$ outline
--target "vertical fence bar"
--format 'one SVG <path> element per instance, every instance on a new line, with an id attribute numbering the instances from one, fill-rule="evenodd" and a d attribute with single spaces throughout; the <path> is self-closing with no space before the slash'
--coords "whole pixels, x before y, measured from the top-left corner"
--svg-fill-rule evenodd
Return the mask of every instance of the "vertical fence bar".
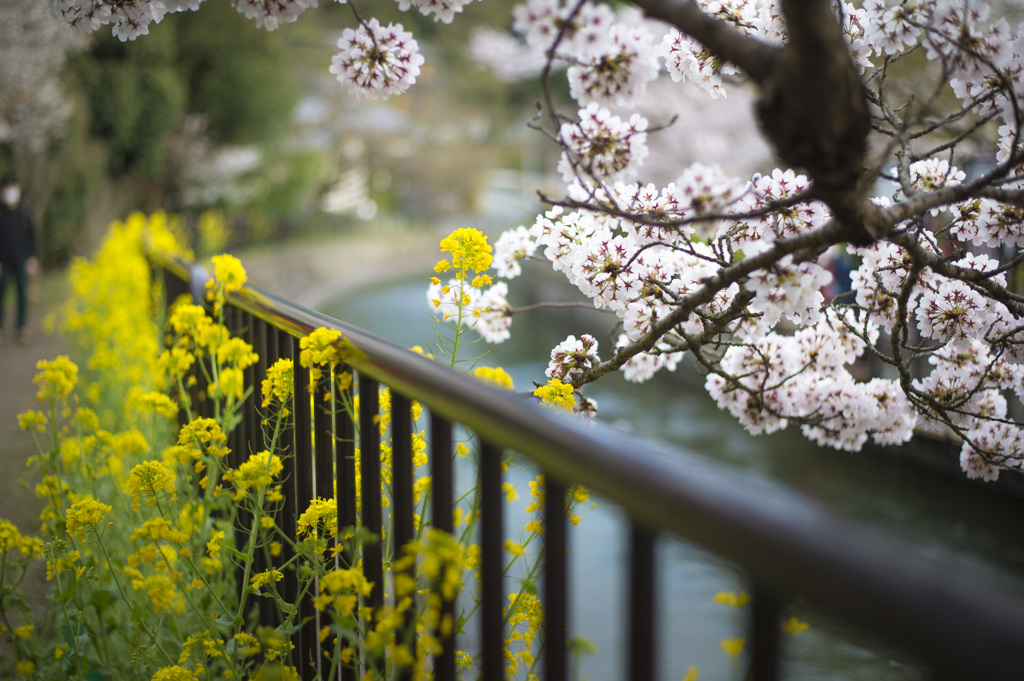
<path id="1" fill-rule="evenodd" d="M 345 387 L 337 390 L 336 397 L 339 407 L 336 419 L 335 455 L 338 519 L 339 529 L 357 526 L 358 522 L 356 499 L 357 494 L 355 469 L 356 431 L 353 408 L 355 396 L 351 380 Z M 347 548 L 339 554 L 345 568 L 354 566 L 356 559 Z M 341 371 L 348 372 L 352 371 L 345 366 Z"/>
<path id="2" fill-rule="evenodd" d="M 333 380 L 329 373 L 326 373 L 320 384 L 318 392 L 313 401 L 313 431 L 315 459 L 314 474 L 314 491 L 317 498 L 329 499 L 334 497 L 334 447 L 335 421 L 332 409 L 332 401 L 335 397 Z"/>
<path id="3" fill-rule="evenodd" d="M 307 508 L 314 494 L 313 480 L 314 454 L 313 450 L 312 431 L 311 394 L 309 390 L 310 370 L 301 366 L 296 360 L 294 366 L 295 386 L 294 435 L 295 485 L 295 517 L 298 518 Z M 298 620 L 301 624 L 296 645 L 299 655 L 298 671 L 302 679 L 310 679 L 316 675 L 319 656 L 316 652 L 318 637 L 316 629 L 315 609 L 311 598 L 307 598 L 298 603 Z M 310 661 L 311 653 L 315 654 L 311 665 Z M 289 535 L 297 538 L 297 534 Z M 297 350 L 294 357 L 298 357 Z"/>
<path id="4" fill-rule="evenodd" d="M 654 534 L 649 530 L 631 522 L 630 549 L 630 611 L 629 615 L 630 631 L 628 660 L 629 664 L 628 678 L 632 681 L 653 681 L 655 652 L 654 635 L 655 606 L 654 601 Z"/>
<path id="5" fill-rule="evenodd" d="M 244 369 L 244 385 L 252 388 L 251 392 L 245 399 L 243 408 L 244 419 L 242 423 L 244 427 L 243 438 L 246 444 L 246 453 L 262 451 L 262 443 L 258 436 L 260 419 L 258 415 L 260 387 L 265 374 L 258 374 L 258 367 L 259 363 L 257 358 L 257 362 Z M 257 339 L 256 318 L 248 312 L 243 312 L 243 337 L 259 358 Z"/>
<path id="6" fill-rule="evenodd" d="M 453 470 L 453 431 L 452 424 L 436 414 L 430 413 L 432 494 L 431 505 L 432 525 L 439 530 L 449 533 L 453 532 L 454 479 Z M 442 632 L 439 640 L 442 646 L 442 651 L 434 660 L 434 674 L 436 681 L 455 681 L 455 646 L 454 621 L 455 603 L 442 601 Z M 444 630 L 446 620 L 449 624 L 447 635 Z"/>
<path id="7" fill-rule="evenodd" d="M 288 486 L 292 478 L 290 472 L 294 467 L 290 451 L 284 451 L 282 457 L 284 464 L 281 486 L 283 497 L 277 509 L 275 520 L 284 531 L 290 524 L 294 526 L 294 517 L 289 509 L 288 503 L 292 498 L 288 491 Z M 287 350 L 282 339 L 287 336 L 264 322 L 263 329 L 267 370 L 280 359 L 289 357 L 283 355 Z M 265 626 L 275 627 L 282 623 L 276 607 L 261 607 L 261 623 Z M 289 591 L 295 593 L 296 576 L 294 570 L 285 570 L 281 592 L 287 601 Z M 269 559 L 272 566 L 279 567 L 287 561 L 291 551 L 282 543 L 281 555 Z M 263 436 L 262 421 L 258 426 L 261 443 Z M 287 432 L 279 442 L 278 446 L 287 441 Z"/>
<path id="8" fill-rule="evenodd" d="M 244 409 L 239 405 L 243 419 L 229 434 L 229 446 L 236 456 L 236 466 L 247 459 L 247 454 L 244 437 L 245 433 L 244 426 Z M 233 305 L 227 303 L 224 307 L 224 321 L 230 336 L 242 338 L 242 311 Z M 211 363 L 217 361 L 215 355 L 211 352 Z"/>
<path id="9" fill-rule="evenodd" d="M 354 406 L 354 392 L 350 381 L 347 386 L 338 390 L 336 396 L 341 408 L 336 417 L 335 457 L 339 535 L 336 541 L 342 541 L 342 529 L 357 526 L 355 459 L 356 430 L 352 412 L 346 411 Z M 340 675 L 342 681 L 356 681 L 359 677 L 355 660 L 352 666 L 341 666 Z M 357 558 L 347 546 L 339 555 L 342 565 L 347 568 L 354 566 Z M 340 371 L 349 371 L 348 367 L 342 367 Z"/>
<path id="10" fill-rule="evenodd" d="M 483 441 L 480 452 L 479 475 L 481 570 L 481 679 L 504 679 L 504 602 L 502 577 L 503 571 L 503 537 L 502 450 Z"/>
<path id="11" fill-rule="evenodd" d="M 545 555 L 544 578 L 545 656 L 544 663 L 545 681 L 567 681 L 567 622 L 568 608 L 567 585 L 567 534 L 566 507 L 567 491 L 565 485 L 545 475 L 544 483 L 545 487 L 544 538 Z"/>
<path id="12" fill-rule="evenodd" d="M 329 499 L 334 498 L 334 419 L 333 412 L 334 384 L 332 372 L 327 369 L 321 379 L 317 391 L 312 400 L 313 436 L 313 486 L 312 495 L 316 498 Z M 325 662 L 325 647 L 320 641 L 318 633 L 326 617 L 314 608 L 313 618 L 310 622 L 312 638 L 310 644 L 316 651 L 316 667 L 321 676 L 329 663 Z M 319 592 L 319 580 L 316 581 L 314 593 L 310 596 L 316 596 Z M 325 558 L 331 554 L 328 550 Z"/>
<path id="13" fill-rule="evenodd" d="M 403 548 L 416 537 L 413 519 L 413 461 L 411 400 L 392 390 L 391 401 L 392 425 L 392 495 L 393 503 L 392 518 L 394 554 L 396 561 L 403 556 Z M 411 607 L 405 614 L 404 633 L 404 642 L 414 657 L 416 648 L 414 627 L 415 607 Z M 411 681 L 413 669 L 409 666 L 399 670 L 396 679 L 400 681 Z M 410 576 L 414 575 L 415 565 L 407 571 Z M 393 578 L 393 583 L 397 585 L 397 578 Z M 408 596 L 415 599 L 415 593 Z M 399 599 L 396 593 L 396 606 Z"/>
<path id="14" fill-rule="evenodd" d="M 362 526 L 379 537 L 382 536 L 381 480 L 380 459 L 379 390 L 378 382 L 364 375 L 360 375 L 359 382 L 360 412 L 359 416 L 360 438 L 360 460 L 361 478 Z M 374 584 L 367 604 L 376 612 L 384 605 L 383 544 L 379 541 L 363 546 L 363 568 L 366 579 Z M 376 666 L 379 677 L 383 677 L 384 665 L 381 659 Z M 365 626 L 372 626 L 372 622 L 367 622 Z"/>
<path id="15" fill-rule="evenodd" d="M 780 623 L 782 602 L 777 593 L 763 585 L 755 583 L 752 589 L 751 607 L 750 611 L 751 669 L 750 677 L 755 681 L 776 681 L 779 677 Z"/>
<path id="16" fill-rule="evenodd" d="M 292 408 L 292 439 L 288 444 L 290 451 L 283 457 L 282 488 L 283 499 L 278 520 L 279 527 L 288 537 L 295 537 L 297 526 L 297 498 L 296 489 L 297 477 L 296 473 L 297 463 L 295 425 L 297 418 L 295 414 L 300 391 L 295 389 Z M 279 357 L 294 360 L 296 359 L 297 340 L 286 332 L 278 329 L 270 340 L 272 347 L 276 344 Z M 281 593 L 287 603 L 296 603 L 299 593 L 297 572 L 294 565 L 283 571 L 284 576 L 281 585 Z M 287 564 L 295 555 L 295 551 L 286 543 L 280 557 L 280 564 Z M 296 635 L 292 640 L 297 652 L 293 654 L 292 658 L 297 664 L 303 655 L 300 636 Z M 293 378 L 293 388 L 298 388 L 298 378 Z"/>
<path id="17" fill-rule="evenodd" d="M 253 338 L 252 343 L 258 358 L 254 368 L 252 381 L 253 391 L 251 409 L 251 418 L 248 431 L 248 440 L 253 451 L 262 451 L 265 447 L 261 409 L 262 396 L 261 398 L 262 384 L 267 377 L 268 369 L 277 359 L 270 354 L 268 338 L 269 332 L 267 323 L 262 319 L 250 317 Z M 273 563 L 267 546 L 260 546 L 257 551 L 255 572 L 261 572 L 271 568 Z M 275 609 L 262 603 L 259 612 L 259 621 L 262 626 L 273 627 L 278 623 L 275 614 Z"/>

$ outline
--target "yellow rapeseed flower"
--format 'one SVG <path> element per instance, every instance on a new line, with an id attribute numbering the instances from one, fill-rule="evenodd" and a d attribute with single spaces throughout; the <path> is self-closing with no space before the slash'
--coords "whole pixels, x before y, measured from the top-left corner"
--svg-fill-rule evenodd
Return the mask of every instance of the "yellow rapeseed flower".
<path id="1" fill-rule="evenodd" d="M 215 349 L 218 361 L 223 365 L 229 364 L 234 366 L 238 369 L 244 369 L 255 364 L 258 360 L 258 356 L 253 350 L 252 346 L 241 338 L 231 337 Z"/>
<path id="2" fill-rule="evenodd" d="M 571 411 L 575 406 L 575 399 L 573 395 L 573 389 L 572 385 L 563 383 L 558 379 L 549 379 L 547 386 L 539 386 L 532 394 L 540 398 L 543 404 L 559 407 Z"/>
<path id="3" fill-rule="evenodd" d="M 126 485 L 128 491 L 131 496 L 133 509 L 138 510 L 144 497 L 148 506 L 154 506 L 158 497 L 162 494 L 169 495 L 171 499 L 176 498 L 175 482 L 177 477 L 175 471 L 162 461 L 147 461 L 135 466 L 129 473 Z"/>
<path id="4" fill-rule="evenodd" d="M 485 382 L 505 390 L 514 390 L 513 380 L 510 375 L 500 367 L 493 368 L 489 367 L 478 367 L 472 372 L 475 377 Z"/>
<path id="5" fill-rule="evenodd" d="M 224 254 L 215 256 L 210 259 L 214 266 L 214 276 L 217 284 L 222 285 L 225 294 L 240 290 L 247 280 L 247 275 L 239 259 L 229 254 Z"/>
<path id="6" fill-rule="evenodd" d="M 85 530 L 102 522 L 106 514 L 111 511 L 111 506 L 95 500 L 92 496 L 87 495 L 78 499 L 66 512 L 66 530 L 69 535 L 77 535 L 80 539 L 84 538 Z"/>
<path id="7" fill-rule="evenodd" d="M 744 607 L 749 601 L 749 595 L 744 591 L 742 591 L 737 594 L 736 592 L 719 592 L 715 594 L 714 599 L 716 603 L 727 605 L 733 607 Z"/>
<path id="8" fill-rule="evenodd" d="M 15 525 L 6 519 L 0 518 L 0 554 L 4 554 L 8 551 L 17 550 L 25 557 L 38 557 L 42 555 L 42 541 L 37 538 L 23 536 Z"/>
<path id="9" fill-rule="evenodd" d="M 250 580 L 250 584 L 255 591 L 266 585 L 281 581 L 283 578 L 283 573 L 273 568 L 272 569 L 253 575 Z"/>
<path id="10" fill-rule="evenodd" d="M 440 242 L 441 251 L 451 254 L 451 266 L 459 271 L 458 278 L 462 279 L 461 274 L 471 269 L 478 273 L 487 270 L 491 265 L 493 259 L 491 246 L 487 242 L 486 236 L 478 230 L 473 228 L 458 228 Z"/>
<path id="11" fill-rule="evenodd" d="M 176 443 L 190 452 L 193 458 L 197 458 L 204 452 L 211 456 L 221 458 L 227 455 L 229 450 L 225 445 L 227 437 L 215 419 L 199 417 L 181 427 Z"/>
<path id="12" fill-rule="evenodd" d="M 290 402 L 294 389 L 294 368 L 292 359 L 280 358 L 268 369 L 266 377 L 262 383 L 262 407 L 267 408 L 272 401 L 285 406 Z"/>
<path id="13" fill-rule="evenodd" d="M 337 504 L 335 499 L 323 499 L 319 498 L 311 501 L 309 506 L 300 516 L 297 522 L 297 535 L 309 534 L 313 539 L 322 535 L 317 530 L 322 526 L 324 536 L 337 536 Z"/>
<path id="14" fill-rule="evenodd" d="M 274 477 L 278 476 L 283 470 L 283 463 L 278 455 L 274 455 L 265 450 L 259 453 L 251 455 L 248 460 L 240 465 L 234 473 L 233 480 L 236 490 L 234 497 L 236 501 L 242 499 L 249 488 L 260 489 L 271 485 Z"/>
<path id="15" fill-rule="evenodd" d="M 22 430 L 27 431 L 34 429 L 41 433 L 45 431 L 48 420 L 45 414 L 41 412 L 33 410 L 29 410 L 17 415 L 19 426 Z"/>
<path id="16" fill-rule="evenodd" d="M 155 413 L 171 420 L 176 419 L 178 414 L 178 404 L 165 394 L 154 391 L 144 391 L 134 386 L 129 392 L 127 405 L 128 413 L 140 413 L 144 414 Z"/>
<path id="17" fill-rule="evenodd" d="M 198 678 L 192 672 L 185 668 L 180 666 L 174 665 L 175 666 L 164 667 L 156 671 L 152 678 L 152 681 L 198 681 Z"/>
<path id="18" fill-rule="evenodd" d="M 745 639 L 741 637 L 732 637 L 720 641 L 720 646 L 726 653 L 732 657 L 737 657 L 741 654 L 745 644 Z"/>
<path id="19" fill-rule="evenodd" d="M 782 628 L 787 634 L 796 635 L 803 633 L 809 629 L 809 623 L 800 620 L 795 616 L 782 623 Z"/>
<path id="20" fill-rule="evenodd" d="M 73 390 L 77 382 L 78 372 L 78 366 L 65 355 L 61 355 L 53 360 L 40 360 L 36 366 L 39 372 L 32 381 L 39 386 L 37 401 L 44 402 L 53 397 L 65 398 Z"/>

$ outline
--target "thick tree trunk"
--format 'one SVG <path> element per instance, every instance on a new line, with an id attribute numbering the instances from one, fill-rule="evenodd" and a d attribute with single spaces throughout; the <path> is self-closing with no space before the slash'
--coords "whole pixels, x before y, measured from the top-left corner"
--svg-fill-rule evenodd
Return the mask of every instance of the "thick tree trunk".
<path id="1" fill-rule="evenodd" d="M 829 0 L 783 0 L 782 6 L 790 38 L 784 47 L 774 47 L 763 43 L 702 12 L 692 0 L 634 0 L 650 16 L 667 21 L 706 46 L 711 52 L 741 68 L 759 88 L 760 94 L 756 108 L 762 132 L 784 164 L 805 171 L 813 181 L 813 194 L 829 206 L 851 241 L 868 244 L 881 234 L 879 211 L 868 201 L 869 192 L 864 167 L 870 119 L 864 88 Z"/>

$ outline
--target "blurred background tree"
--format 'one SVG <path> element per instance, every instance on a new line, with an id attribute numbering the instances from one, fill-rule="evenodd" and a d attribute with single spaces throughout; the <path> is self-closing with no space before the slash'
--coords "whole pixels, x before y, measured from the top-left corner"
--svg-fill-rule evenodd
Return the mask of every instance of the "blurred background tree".
<path id="1" fill-rule="evenodd" d="M 525 129 L 537 90 L 532 80 L 501 82 L 467 52 L 478 26 L 506 29 L 507 9 L 498 3 L 474 3 L 453 26 L 436 26 L 432 20 L 387 5 L 383 20 L 402 21 L 415 31 L 428 61 L 416 92 L 381 103 L 355 101 L 327 72 L 334 43 L 351 17 L 333 3 L 281 31 L 261 30 L 226 2 L 208 2 L 201 13 L 168 14 L 143 40 L 122 43 L 106 30 L 78 39 L 60 32 L 40 0 L 0 0 L 0 172 L 19 175 L 35 208 L 44 265 L 58 267 L 74 255 L 89 252 L 108 223 L 135 210 L 169 209 L 185 216 L 200 253 L 319 230 L 335 231 L 365 224 L 442 224 L 472 218 L 475 224 L 505 226 L 535 207 L 536 178 L 551 168 L 557 157 L 553 146 L 545 157 L 543 137 Z M 218 220 L 200 223 L 199 214 L 215 208 Z"/>

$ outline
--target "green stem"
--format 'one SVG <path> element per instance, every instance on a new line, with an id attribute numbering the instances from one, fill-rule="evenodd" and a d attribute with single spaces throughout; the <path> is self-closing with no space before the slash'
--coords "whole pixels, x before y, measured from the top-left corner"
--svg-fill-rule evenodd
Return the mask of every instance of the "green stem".
<path id="1" fill-rule="evenodd" d="M 129 607 L 131 611 L 135 612 L 138 607 L 128 595 L 124 588 L 112 563 L 108 551 L 103 543 L 100 531 L 94 527 L 93 530 L 97 539 L 97 544 L 100 548 L 103 554 L 104 560 L 118 590 L 122 598 Z M 176 660 L 165 650 L 154 632 L 143 623 L 141 618 L 138 618 L 139 625 L 155 647 L 171 665 L 176 664 Z"/>

